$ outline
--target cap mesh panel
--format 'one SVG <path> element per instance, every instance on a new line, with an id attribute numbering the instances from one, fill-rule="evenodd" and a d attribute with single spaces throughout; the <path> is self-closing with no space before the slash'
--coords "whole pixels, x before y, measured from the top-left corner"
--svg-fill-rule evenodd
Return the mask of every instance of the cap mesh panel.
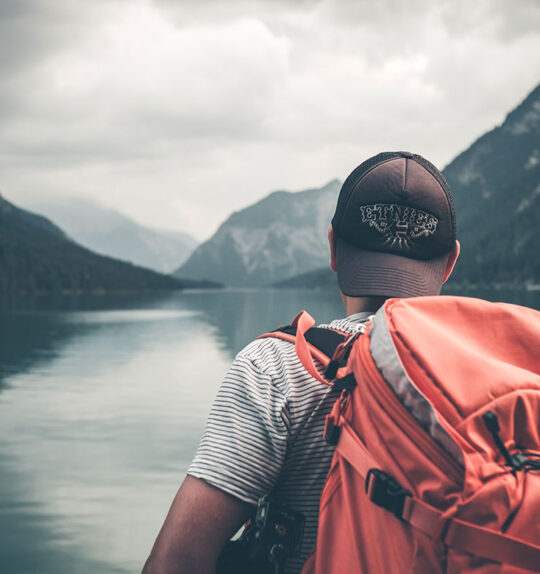
<path id="1" fill-rule="evenodd" d="M 335 214 L 332 220 L 332 227 L 337 227 L 347 207 L 348 201 L 356 183 L 361 179 L 374 167 L 390 160 L 398 158 L 413 159 L 428 171 L 438 182 L 441 186 L 446 196 L 449 203 L 451 215 L 452 235 L 455 240 L 456 234 L 456 227 L 454 203 L 448 184 L 440 171 L 430 162 L 418 154 L 412 154 L 408 152 L 396 151 L 398 152 L 382 152 L 368 159 L 355 168 L 346 179 L 343 185 L 339 196 Z"/>

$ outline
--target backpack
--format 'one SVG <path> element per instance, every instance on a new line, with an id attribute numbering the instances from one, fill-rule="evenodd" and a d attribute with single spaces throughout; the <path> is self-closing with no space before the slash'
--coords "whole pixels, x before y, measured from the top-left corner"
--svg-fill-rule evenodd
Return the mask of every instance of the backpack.
<path id="1" fill-rule="evenodd" d="M 300 359 L 310 374 L 327 385 L 331 381 L 341 393 L 326 421 L 325 438 L 337 446 L 321 498 L 316 547 L 301 574 L 504 573 L 540 572 L 540 313 L 524 307 L 463 297 L 438 296 L 388 300 L 366 327 L 338 343 L 332 359 L 326 359 L 326 380 L 313 363 L 313 356 L 321 360 L 305 337 L 315 322 L 306 312 L 295 318 L 293 339 Z"/>

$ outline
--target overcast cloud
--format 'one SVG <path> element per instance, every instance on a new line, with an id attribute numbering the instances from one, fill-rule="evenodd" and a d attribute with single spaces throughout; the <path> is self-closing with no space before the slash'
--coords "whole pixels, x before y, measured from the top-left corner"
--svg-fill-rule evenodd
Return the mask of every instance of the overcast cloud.
<path id="1" fill-rule="evenodd" d="M 336 176 L 342 179 L 364 158 L 385 148 L 418 151 L 442 167 L 483 133 L 497 124 L 540 81 L 540 4 L 535 0 L 447 0 L 377 0 L 234 0 L 222 1 L 64 0 L 1 0 L 0 7 L 0 189 L 7 198 L 27 208 L 64 195 L 86 196 L 118 209 L 146 225 L 188 231 L 203 240 L 233 211 L 252 203 L 274 189 L 297 189 L 320 186 Z"/>

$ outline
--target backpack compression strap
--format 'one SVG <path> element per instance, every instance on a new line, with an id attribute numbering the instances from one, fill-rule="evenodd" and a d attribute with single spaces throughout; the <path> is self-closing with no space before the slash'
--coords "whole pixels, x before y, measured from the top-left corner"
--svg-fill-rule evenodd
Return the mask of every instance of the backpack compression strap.
<path id="1" fill-rule="evenodd" d="M 374 458 L 368 451 L 361 439 L 342 417 L 338 415 L 341 430 L 336 448 L 337 452 L 364 478 L 367 495 L 373 503 L 393 513 L 399 518 L 433 539 L 440 540 L 447 545 L 474 555 L 535 572 L 540 564 L 540 546 L 453 517 L 446 517 L 444 513 L 412 495 L 398 484 L 393 477 L 382 471 Z M 339 403 L 335 407 L 336 415 L 339 410 Z"/>
<path id="2" fill-rule="evenodd" d="M 348 335 L 331 329 L 314 327 L 315 320 L 306 312 L 300 312 L 291 324 L 260 336 L 259 338 L 276 338 L 288 341 L 295 344 L 295 349 L 300 360 L 310 375 L 324 384 L 331 385 L 332 381 L 321 376 L 314 363 L 313 358 L 317 359 L 326 369 L 339 346 L 347 340 Z"/>

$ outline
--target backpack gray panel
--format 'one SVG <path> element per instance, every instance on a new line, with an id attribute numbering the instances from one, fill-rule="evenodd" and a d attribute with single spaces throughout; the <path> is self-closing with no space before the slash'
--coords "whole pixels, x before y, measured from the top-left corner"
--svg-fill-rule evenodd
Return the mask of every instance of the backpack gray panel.
<path id="1" fill-rule="evenodd" d="M 369 332 L 370 340 L 370 352 L 379 371 L 396 395 L 400 401 L 418 422 L 440 446 L 442 446 L 455 461 L 464 466 L 463 455 L 459 447 L 439 422 L 435 409 L 428 399 L 418 390 L 408 375 L 395 348 L 387 325 L 384 305 L 376 313 Z"/>

